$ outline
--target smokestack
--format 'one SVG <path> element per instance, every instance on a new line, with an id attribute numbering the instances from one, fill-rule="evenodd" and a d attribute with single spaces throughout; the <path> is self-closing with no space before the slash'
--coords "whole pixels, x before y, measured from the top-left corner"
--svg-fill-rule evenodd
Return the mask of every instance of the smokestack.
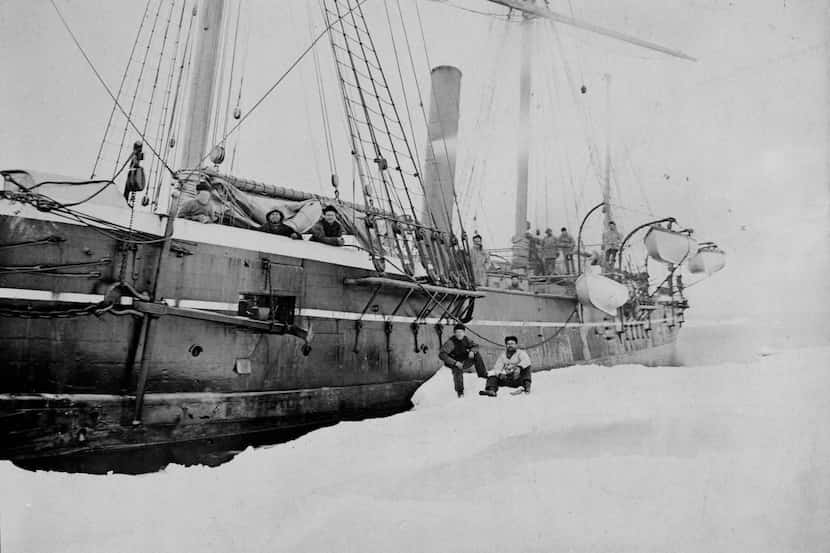
<path id="1" fill-rule="evenodd" d="M 428 130 L 428 140 L 425 156 L 424 178 L 425 200 L 422 220 L 429 225 L 435 219 L 438 230 L 451 231 L 454 210 L 453 196 L 455 174 L 456 148 L 459 114 L 461 70 L 452 66 L 439 66 L 432 69 L 431 78 L 430 112 Z"/>

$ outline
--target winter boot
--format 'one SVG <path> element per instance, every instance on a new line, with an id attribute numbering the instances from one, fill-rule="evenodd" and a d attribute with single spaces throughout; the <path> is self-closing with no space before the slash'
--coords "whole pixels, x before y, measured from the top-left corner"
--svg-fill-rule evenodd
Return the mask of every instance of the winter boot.
<path id="1" fill-rule="evenodd" d="M 479 391 L 479 395 L 483 396 L 496 397 L 498 393 L 494 390 L 490 389 L 484 389 L 486 390 Z"/>

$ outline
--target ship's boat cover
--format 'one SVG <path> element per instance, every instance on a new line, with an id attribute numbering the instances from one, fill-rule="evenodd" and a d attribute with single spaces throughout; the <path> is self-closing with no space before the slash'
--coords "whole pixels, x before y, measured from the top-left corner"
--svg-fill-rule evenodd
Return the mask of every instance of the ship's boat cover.
<path id="1" fill-rule="evenodd" d="M 695 274 L 704 273 L 708 276 L 724 268 L 726 261 L 726 256 L 725 252 L 714 245 L 707 245 L 699 248 L 695 254 L 688 259 L 688 267 L 690 272 Z"/>
<path id="2" fill-rule="evenodd" d="M 587 271 L 578 277 L 575 283 L 577 297 L 582 304 L 591 306 L 610 315 L 615 315 L 618 308 L 629 300 L 629 291 L 626 286 L 611 279 L 594 272 Z"/>
<path id="3" fill-rule="evenodd" d="M 645 236 L 644 241 L 649 256 L 657 261 L 669 264 L 680 264 L 694 253 L 697 249 L 697 242 L 687 234 L 669 230 L 656 226 L 652 226 Z"/>

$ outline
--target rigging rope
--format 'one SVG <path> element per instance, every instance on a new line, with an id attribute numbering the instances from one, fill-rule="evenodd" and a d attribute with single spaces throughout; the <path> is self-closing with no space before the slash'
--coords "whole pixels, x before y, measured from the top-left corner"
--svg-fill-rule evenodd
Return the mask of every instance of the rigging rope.
<path id="1" fill-rule="evenodd" d="M 185 43 L 182 52 L 175 92 L 173 95 L 173 105 L 170 112 L 169 123 L 167 126 L 167 132 L 164 138 L 164 146 L 169 155 L 173 155 L 177 150 L 175 139 L 181 124 L 181 116 L 177 109 L 179 104 L 181 86 L 185 73 L 189 72 L 191 51 L 190 46 L 190 40 L 192 35 L 193 23 L 196 18 L 196 10 L 192 10 L 186 33 Z M 158 207 L 158 203 L 161 190 L 160 180 L 155 188 L 152 202 L 154 207 Z M 162 159 L 162 163 L 166 166 L 166 157 Z M 175 174 L 171 174 L 175 180 Z M 173 62 L 175 65 L 175 57 Z"/>
<path id="2" fill-rule="evenodd" d="M 234 109 L 233 116 L 235 120 L 241 118 L 241 103 L 247 60 L 250 32 L 243 33 L 244 46 L 241 58 L 241 66 L 238 92 Z M 233 152 L 229 169 L 230 173 L 233 173 L 237 157 L 237 152 L 241 139 L 241 132 L 236 138 L 234 145 Z M 246 28 L 250 28 L 250 10 L 246 10 Z"/>
<path id="3" fill-rule="evenodd" d="M 418 93 L 419 107 L 426 128 L 429 128 L 429 121 L 426 112 L 419 80 L 417 76 L 417 71 L 406 26 L 403 17 L 403 10 L 400 3 L 400 0 L 396 0 L 408 54 L 413 75 Z M 440 194 L 441 204 L 447 221 L 451 223 L 453 218 L 451 207 L 446 204 L 443 194 Z M 444 152 L 448 165 L 450 165 L 450 159 L 446 142 L 442 128 L 442 141 Z M 433 144 L 427 139 L 427 146 L 433 155 L 433 159 L 437 159 Z M 436 176 L 439 185 L 443 190 L 444 186 L 441 178 L 440 171 L 436 171 Z M 429 54 L 426 49 L 425 38 L 423 32 L 423 28 L 421 25 L 422 38 L 425 54 Z M 428 55 L 426 55 L 427 66 L 431 70 L 431 66 Z M 419 9 L 417 0 L 414 4 L 416 9 Z M 462 224 L 461 219 L 459 215 L 459 223 Z M 433 224 L 437 224 L 436 223 L 433 216 Z M 453 193 L 455 196 L 455 191 L 453 186 Z M 420 11 L 418 15 L 420 20 Z M 433 101 L 435 104 L 435 97 Z"/>
<path id="4" fill-rule="evenodd" d="M 305 57 L 314 47 L 318 41 L 326 35 L 332 25 L 338 21 L 333 21 L 324 30 L 319 33 L 303 52 L 300 53 L 297 57 L 272 85 L 265 91 L 246 113 L 242 115 L 238 122 L 218 141 L 222 144 L 227 138 L 241 127 L 247 119 L 262 103 L 284 80 L 288 75 Z M 208 158 L 209 154 L 203 156 L 198 165 L 200 165 Z M 359 7 L 368 0 L 360 0 L 356 7 Z M 341 17 L 344 17 L 351 12 L 348 12 Z"/>
<path id="5" fill-rule="evenodd" d="M 155 13 L 150 31 L 150 34 L 146 44 L 134 90 L 126 117 L 129 122 L 132 117 L 135 105 L 149 53 L 162 5 L 161 0 L 159 0 Z M 125 143 L 129 124 L 125 124 L 123 130 L 119 146 L 116 152 L 116 160 L 114 165 L 117 169 Z M 144 131 L 137 131 L 142 138 L 146 133 L 146 127 Z"/>
<path id="6" fill-rule="evenodd" d="M 152 112 L 153 105 L 159 77 L 161 70 L 163 60 L 163 56 L 167 41 L 174 5 L 175 7 L 174 1 L 171 1 L 167 21 L 165 25 L 163 37 L 159 53 L 159 61 L 157 63 L 152 85 L 150 98 L 143 127 L 143 133 L 146 134 Z M 161 1 L 159 4 L 159 12 L 161 8 Z M 150 46 L 148 42 L 148 52 Z"/>
<path id="7" fill-rule="evenodd" d="M 327 104 L 324 91 L 324 87 L 318 52 L 315 48 L 312 53 L 314 71 L 321 113 L 321 117 L 328 161 L 330 171 L 333 179 L 332 184 L 334 187 L 335 199 L 339 199 L 339 191 L 335 181 L 337 172 L 336 169 L 336 161 L 333 144 L 333 137 L 330 124 Z M 309 38 L 313 38 L 313 22 L 310 4 L 306 4 L 309 23 Z M 320 7 L 325 10 L 321 2 Z"/>
<path id="8" fill-rule="evenodd" d="M 230 104 L 232 93 L 233 79 L 235 67 L 239 30 L 240 24 L 242 0 L 238 0 L 237 7 L 237 14 L 233 42 L 230 71 L 228 79 L 228 87 L 225 112 L 224 116 L 223 135 L 227 133 L 228 122 L 231 116 Z"/>
<path id="9" fill-rule="evenodd" d="M 168 114 L 170 110 L 173 83 L 175 78 L 175 72 L 179 54 L 179 49 L 184 21 L 184 15 L 188 3 L 183 1 L 176 33 L 172 55 L 169 64 L 169 69 L 162 110 L 157 129 L 157 149 L 161 152 L 170 149 L 167 145 L 173 123 L 172 117 L 168 124 Z M 156 206 L 157 189 L 160 188 L 163 175 L 161 164 L 153 157 L 153 162 L 150 181 L 150 185 L 145 189 L 144 204 L 149 198 L 153 197 L 153 207 Z M 173 98 L 174 108 L 177 98 Z M 178 95 L 178 88 L 176 94 Z"/>
<path id="10" fill-rule="evenodd" d="M 395 118 L 398 123 L 398 128 L 403 136 L 399 138 L 404 142 L 410 162 L 413 164 L 415 173 L 420 175 L 420 166 L 416 163 L 417 154 L 413 155 L 409 142 L 406 137 L 406 132 L 404 128 L 396 106 L 392 97 L 391 90 L 384 72 L 380 70 L 380 74 L 383 80 L 383 86 L 386 90 Z M 416 223 L 420 220 L 417 213 L 408 188 L 402 174 L 401 177 L 404 189 L 411 211 L 411 215 Z M 368 33 L 368 27 L 362 9 L 358 10 L 370 42 L 371 48 L 374 54 L 375 60 L 380 67 L 380 61 L 371 34 Z M 388 119 L 384 116 L 384 126 L 388 135 L 393 136 L 388 125 Z M 394 155 L 398 170 L 401 171 L 401 164 L 398 158 L 398 152 L 394 150 Z"/>
<path id="11" fill-rule="evenodd" d="M 147 109 L 142 132 L 146 135 L 152 113 L 154 100 L 160 73 L 163 64 L 165 49 L 169 33 L 169 30 L 175 5 L 175 0 L 171 0 L 170 4 L 170 8 L 164 30 L 163 38 L 159 52 L 159 57 L 154 76 L 149 103 Z M 148 174 L 152 180 L 157 164 L 157 160 L 153 159 Z M 145 186 L 144 195 L 144 204 L 148 203 L 147 195 L 149 191 L 150 186 Z M 157 129 L 156 139 L 159 140 L 159 130 Z M 162 146 L 158 145 L 159 151 Z M 161 8 L 161 2 L 158 7 Z"/>
<path id="12" fill-rule="evenodd" d="M 429 67 L 432 67 L 429 56 L 424 28 L 418 0 L 415 0 L 415 9 L 426 61 Z M 465 251 L 469 252 L 469 247 L 467 243 L 467 237 L 464 225 L 457 194 L 454 186 L 452 186 L 453 199 L 458 219 Z M 445 135 L 442 128 L 442 142 L 444 153 L 449 165 L 450 157 Z M 433 93 L 432 101 L 436 103 L 436 110 L 438 113 L 439 123 L 442 119 L 439 108 Z M 426 120 L 426 115 L 423 109 L 423 104 L 421 103 L 422 112 L 424 113 L 424 117 Z M 449 221 L 453 220 L 450 216 Z"/>
<path id="13" fill-rule="evenodd" d="M 113 239 L 127 243 L 138 244 L 161 242 L 166 238 L 152 239 L 132 240 L 113 235 L 102 229 L 106 228 L 112 231 L 125 234 L 129 233 L 129 228 L 71 208 L 89 201 L 93 197 L 99 194 L 108 186 L 114 184 L 112 180 L 94 180 L 77 182 L 59 181 L 44 181 L 30 188 L 25 187 L 7 172 L 2 172 L 3 178 L 20 188 L 24 192 L 16 192 L 9 190 L 0 190 L 0 198 L 13 202 L 19 202 L 31 205 L 40 211 L 49 212 L 68 219 L 73 220 Z M 83 200 L 66 204 L 59 202 L 48 196 L 31 191 L 38 186 L 49 184 L 79 185 L 100 183 L 104 183 L 103 187 Z M 130 159 L 130 157 L 122 168 L 126 167 Z M 153 236 L 142 232 L 142 236 Z"/>
<path id="14" fill-rule="evenodd" d="M 395 207 L 393 203 L 393 192 L 400 208 L 404 207 L 394 191 L 394 187 L 390 189 L 390 184 L 386 178 L 388 165 L 381 152 L 375 126 L 373 125 L 362 87 L 358 87 L 358 91 L 372 145 L 375 151 L 375 161 L 388 208 L 394 217 L 397 218 Z M 358 32 L 358 41 L 362 57 L 375 98 L 380 100 L 377 84 L 372 74 L 372 69 L 363 42 L 359 37 L 360 29 L 353 11 L 351 15 L 353 28 Z M 349 48 L 347 36 L 341 20 L 341 29 L 344 35 L 344 43 L 349 51 L 350 62 L 354 71 L 354 76 L 356 83 L 360 83 L 353 56 Z M 386 117 L 383 113 L 383 107 L 378 101 L 379 114 L 391 143 L 391 138 Z M 375 227 L 378 234 L 378 240 L 383 251 L 384 235 L 388 241 L 388 228 L 382 229 Z M 393 229 L 392 236 L 401 259 L 405 259 L 401 250 L 397 235 Z M 397 167 L 401 166 L 397 157 L 397 153 L 392 143 L 392 151 Z M 374 51 L 374 46 L 371 42 L 371 37 L 368 33 L 364 18 L 363 23 L 370 41 L 370 46 Z M 411 264 L 407 264 L 406 269 L 407 274 L 413 270 Z M 347 7 L 351 6 L 350 0 L 346 0 Z M 364 162 L 368 159 L 364 156 Z M 337 0 L 334 1 L 337 7 Z"/>
<path id="15" fill-rule="evenodd" d="M 423 184 L 420 172 L 420 162 L 417 153 L 413 154 L 404 126 L 396 105 L 392 96 L 391 89 L 387 80 L 384 72 L 379 69 L 380 65 L 380 60 L 372 38 L 368 31 L 368 27 L 365 20 L 362 9 L 360 9 L 360 14 L 374 53 L 375 59 L 383 81 L 396 122 L 401 135 L 398 139 L 402 141 L 406 149 L 406 153 L 410 162 L 413 166 L 413 174 L 418 182 L 421 189 L 423 190 Z M 410 207 L 412 220 L 417 224 L 420 221 L 411 196 L 410 190 L 403 175 L 397 153 L 395 151 L 395 159 L 398 166 L 403 187 Z M 463 264 L 459 267 L 457 261 L 456 256 L 451 253 L 454 247 L 452 236 L 449 246 L 451 264 L 455 266 L 454 268 L 464 270 L 468 273 L 468 279 L 472 278 L 471 269 Z M 410 262 L 414 268 L 414 261 L 410 256 L 408 244 L 404 238 L 404 245 L 410 258 Z M 388 126 L 385 119 L 384 124 L 388 135 L 393 136 Z M 394 36 L 390 25 L 390 31 L 394 44 Z M 397 55 L 397 48 L 395 45 L 396 64 L 398 60 Z M 391 22 L 387 9 L 387 21 Z M 405 99 L 405 85 L 403 92 Z M 413 132 L 412 127 L 409 132 Z M 400 252 L 400 244 L 398 247 Z"/>
<path id="16" fill-rule="evenodd" d="M 420 290 L 429 297 L 432 302 L 443 312 L 442 317 L 449 321 L 454 321 L 462 323 L 461 319 L 444 307 L 441 302 L 442 298 L 438 297 L 438 294 L 430 291 L 419 281 L 406 273 L 392 261 L 386 260 L 390 265 L 401 273 L 412 282 L 417 285 Z M 578 312 L 578 303 L 565 321 L 557 330 L 553 335 L 533 344 L 522 346 L 525 350 L 538 348 L 554 339 L 560 335 Z M 492 340 L 484 336 L 468 327 L 467 331 L 476 336 L 482 340 L 495 346 L 502 347 L 503 343 Z M 359 246 L 350 246 L 363 251 L 372 254 L 367 250 Z"/>
<path id="17" fill-rule="evenodd" d="M 595 137 L 594 126 L 590 116 L 590 111 L 579 101 L 576 95 L 576 85 L 574 81 L 571 69 L 567 59 L 562 53 L 564 52 L 564 47 L 554 22 L 548 20 L 547 25 L 543 26 L 553 37 L 558 47 L 557 52 L 563 65 L 574 104 L 580 107 L 581 122 L 585 131 L 587 147 L 591 164 L 594 169 L 597 179 L 601 182 L 604 178 L 602 164 L 599 159 L 599 154 L 596 146 L 597 142 Z"/>
<path id="18" fill-rule="evenodd" d="M 149 11 L 151 0 L 147 0 L 142 18 L 137 31 L 128 59 L 126 67 L 121 79 L 116 97 L 120 98 L 131 65 L 133 61 L 133 57 L 138 44 L 141 33 Z M 105 129 L 96 157 L 91 174 L 90 179 L 95 177 L 98 164 L 101 160 L 103 149 L 106 142 L 116 109 L 116 105 L 114 104 L 109 114 Z"/>
<path id="19" fill-rule="evenodd" d="M 412 142 L 415 146 L 414 152 L 416 167 L 419 169 L 423 167 L 418 152 L 417 143 L 414 134 L 414 125 L 412 121 L 411 111 L 405 85 L 396 42 L 391 17 L 389 12 L 388 3 L 384 2 L 384 8 L 387 22 L 397 70 L 409 125 L 410 131 L 412 135 Z"/>
<path id="20" fill-rule="evenodd" d="M 221 122 L 220 117 L 222 101 L 222 88 L 218 85 L 218 81 L 224 73 L 227 60 L 227 43 L 229 33 L 230 17 L 221 17 L 221 23 L 220 34 L 218 42 L 221 45 L 219 49 L 219 69 L 217 75 L 217 83 L 214 87 L 213 93 L 215 97 L 213 117 L 210 119 L 212 128 L 211 141 L 214 145 L 207 155 L 209 156 L 217 146 L 226 144 L 224 140 L 216 141 L 216 137 L 219 132 Z"/>
<path id="21" fill-rule="evenodd" d="M 95 67 L 91 60 L 84 50 L 62 13 L 61 13 L 54 0 L 50 0 L 50 2 L 57 13 L 62 23 L 71 37 L 76 46 L 99 81 L 120 111 L 127 119 L 129 124 L 139 135 L 154 155 L 160 159 L 162 158 L 152 145 L 138 128 L 129 116 Z M 172 176 L 176 174 L 167 164 L 161 161 Z"/>

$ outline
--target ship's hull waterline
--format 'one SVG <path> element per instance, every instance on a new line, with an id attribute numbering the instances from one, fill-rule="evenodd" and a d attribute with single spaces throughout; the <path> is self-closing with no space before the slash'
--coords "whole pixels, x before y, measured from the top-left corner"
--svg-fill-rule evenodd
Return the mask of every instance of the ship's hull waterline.
<path id="1" fill-rule="evenodd" d="M 146 310 L 112 310 L 81 316 L 57 316 L 102 300 L 120 276 L 138 290 L 148 290 L 156 274 L 160 243 L 137 244 L 122 251 L 113 237 L 93 227 L 63 222 L 59 218 L 0 201 L 0 245 L 25 245 L 0 248 L 0 307 L 6 314 L 0 318 L 0 458 L 19 460 L 128 449 L 281 430 L 311 428 L 341 420 L 408 410 L 415 389 L 439 370 L 438 349 L 452 329 L 438 324 L 442 309 L 429 306 L 438 298 L 419 289 L 354 285 L 375 274 L 368 259 L 353 257 L 346 250 L 215 225 L 179 222 L 170 252 L 158 274 L 160 297 L 181 312 L 154 311 L 145 335 Z M 669 308 L 658 307 L 648 320 L 619 324 L 586 306 L 579 317 L 571 317 L 578 303 L 572 292 L 533 293 L 488 289 L 475 302 L 474 318 L 469 324 L 488 364 L 493 362 L 505 335 L 517 335 L 522 344 L 546 343 L 529 351 L 536 369 L 591 363 L 625 363 L 664 364 L 672 362 L 678 327 Z M 258 330 L 256 326 L 228 324 L 242 294 L 268 294 L 285 299 L 293 317 L 292 325 L 310 331 L 308 344 L 298 335 Z M 49 317 L 10 316 L 26 309 L 53 311 Z M 191 312 L 218 313 L 225 318 L 190 317 Z M 142 303 L 139 298 L 120 299 L 125 305 Z"/>

